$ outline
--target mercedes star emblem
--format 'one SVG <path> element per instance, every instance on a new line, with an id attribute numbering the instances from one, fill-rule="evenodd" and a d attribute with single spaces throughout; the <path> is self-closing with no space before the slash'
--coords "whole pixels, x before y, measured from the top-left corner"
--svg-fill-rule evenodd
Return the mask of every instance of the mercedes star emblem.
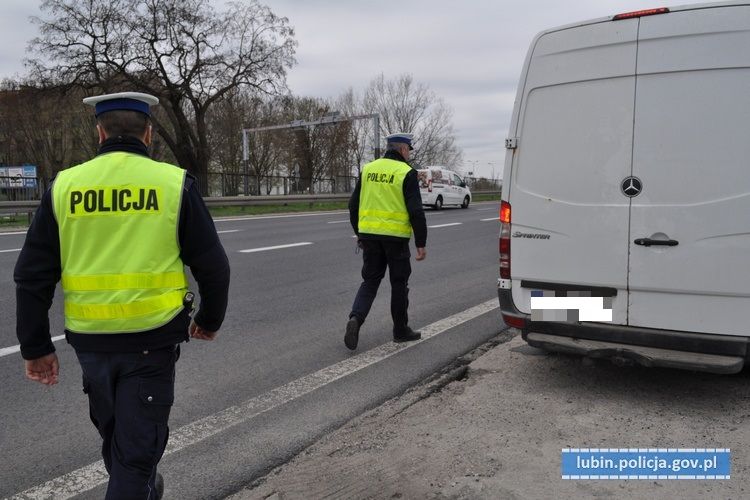
<path id="1" fill-rule="evenodd" d="M 631 176 L 624 179 L 621 184 L 621 189 L 624 195 L 631 198 L 636 196 L 641 193 L 642 189 L 642 184 L 641 180 L 633 176 Z"/>

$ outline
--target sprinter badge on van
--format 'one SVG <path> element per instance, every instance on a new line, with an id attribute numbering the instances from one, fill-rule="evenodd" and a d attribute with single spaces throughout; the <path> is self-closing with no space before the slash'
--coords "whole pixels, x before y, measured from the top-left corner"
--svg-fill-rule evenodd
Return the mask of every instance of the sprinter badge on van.
<path id="1" fill-rule="evenodd" d="M 637 196 L 641 193 L 642 189 L 642 184 L 641 180 L 634 176 L 629 176 L 622 181 L 621 185 L 621 189 L 624 195 L 631 198 Z"/>
<path id="2" fill-rule="evenodd" d="M 550 239 L 550 235 L 542 233 L 525 233 L 517 231 L 512 234 L 512 238 L 517 238 L 538 239 L 545 240 Z"/>

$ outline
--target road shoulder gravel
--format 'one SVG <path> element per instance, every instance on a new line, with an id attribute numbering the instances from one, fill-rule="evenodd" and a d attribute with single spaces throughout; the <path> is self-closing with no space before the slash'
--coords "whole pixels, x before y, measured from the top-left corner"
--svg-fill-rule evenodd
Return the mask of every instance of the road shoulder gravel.
<path id="1" fill-rule="evenodd" d="M 527 346 L 513 330 L 507 331 L 412 390 L 355 419 L 303 451 L 297 457 L 229 498 L 233 499 L 402 498 L 558 498 L 562 497 L 675 498 L 747 498 L 748 442 L 750 434 L 748 373 L 729 376 L 627 366 L 548 353 Z M 721 447 L 732 448 L 732 479 L 720 481 L 685 480 L 567 481 L 560 479 L 560 449 L 570 447 Z"/>

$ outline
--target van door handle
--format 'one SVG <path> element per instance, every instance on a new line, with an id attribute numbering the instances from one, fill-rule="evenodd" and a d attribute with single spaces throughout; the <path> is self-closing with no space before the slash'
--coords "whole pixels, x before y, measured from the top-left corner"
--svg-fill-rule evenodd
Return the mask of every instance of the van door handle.
<path id="1" fill-rule="evenodd" d="M 634 241 L 635 245 L 648 246 L 656 245 L 669 246 L 675 246 L 680 243 L 676 240 L 659 240 L 648 238 L 639 238 Z"/>

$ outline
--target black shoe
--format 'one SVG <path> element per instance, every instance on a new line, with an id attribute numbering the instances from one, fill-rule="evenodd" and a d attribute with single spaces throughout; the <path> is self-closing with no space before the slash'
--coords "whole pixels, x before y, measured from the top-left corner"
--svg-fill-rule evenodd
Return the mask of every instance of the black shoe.
<path id="1" fill-rule="evenodd" d="M 413 341 L 421 339 L 421 333 L 413 330 L 409 327 L 407 327 L 407 331 L 402 334 L 398 334 L 398 335 L 394 333 L 394 337 L 393 338 L 394 342 L 406 342 Z"/>
<path id="2" fill-rule="evenodd" d="M 346 334 L 345 332 L 344 342 L 347 348 L 351 350 L 356 350 L 358 342 L 358 337 L 360 326 L 358 319 L 355 317 L 351 317 L 347 323 L 346 328 Z"/>
<path id="3" fill-rule="evenodd" d="M 159 473 L 157 471 L 155 479 L 155 489 L 156 497 L 155 495 L 156 500 L 160 500 L 163 496 L 164 487 L 164 483 L 163 476 Z"/>

